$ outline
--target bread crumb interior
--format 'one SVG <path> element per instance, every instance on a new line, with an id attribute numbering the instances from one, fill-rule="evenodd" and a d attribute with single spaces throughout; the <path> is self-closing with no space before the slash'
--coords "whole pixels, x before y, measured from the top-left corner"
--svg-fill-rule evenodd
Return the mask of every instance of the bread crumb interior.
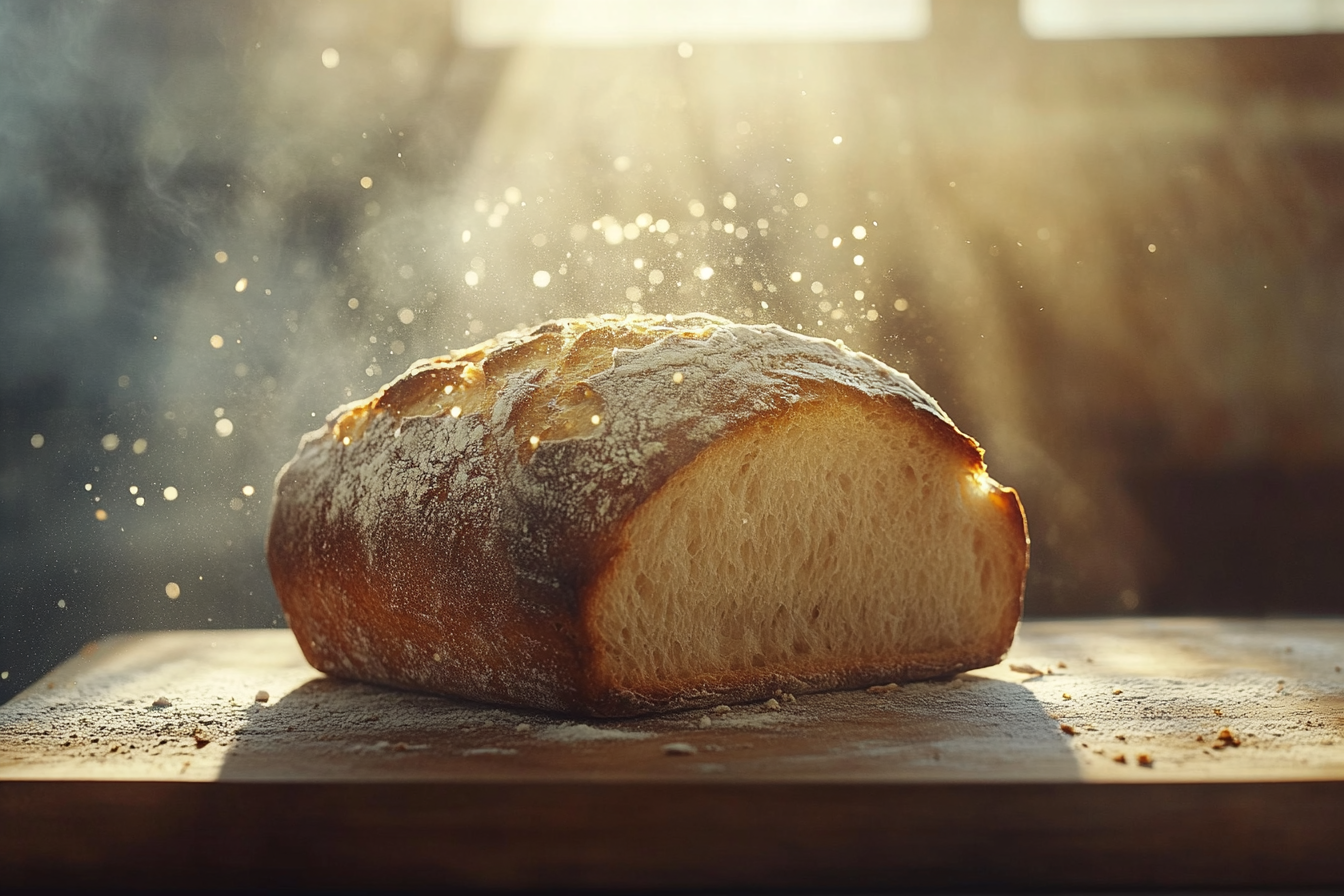
<path id="1" fill-rule="evenodd" d="M 665 484 L 634 516 L 627 527 L 628 543 L 594 600 L 593 631 L 602 668 L 616 686 L 640 690 L 642 684 L 693 683 L 738 670 L 831 670 L 983 643 L 1003 627 L 1006 607 L 1016 616 L 1023 561 L 1020 522 L 1005 510 L 1011 497 L 963 454 L 954 452 L 908 412 L 880 402 L 825 402 L 804 404 L 712 446 Z"/>

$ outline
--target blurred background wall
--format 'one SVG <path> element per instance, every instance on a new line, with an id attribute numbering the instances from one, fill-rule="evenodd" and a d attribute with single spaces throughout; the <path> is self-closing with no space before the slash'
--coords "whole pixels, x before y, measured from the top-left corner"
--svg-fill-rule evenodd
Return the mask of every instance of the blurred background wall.
<path id="1" fill-rule="evenodd" d="M 1344 576 L 1333 552 L 1344 546 L 1344 209 L 1344 35 L 1054 41 L 1027 37 L 1014 1 L 934 0 L 927 33 L 914 40 L 822 43 L 699 39 L 620 47 L 466 45 L 452 6 L 440 3 L 13 2 L 0 9 L 0 701 L 88 641 L 125 629 L 283 625 L 261 554 L 272 480 L 300 437 L 337 404 L 371 393 L 414 360 L 558 315 L 702 310 L 839 339 L 911 373 L 986 450 L 991 474 L 1021 490 L 1034 536 L 1027 614 L 1344 612 Z"/>

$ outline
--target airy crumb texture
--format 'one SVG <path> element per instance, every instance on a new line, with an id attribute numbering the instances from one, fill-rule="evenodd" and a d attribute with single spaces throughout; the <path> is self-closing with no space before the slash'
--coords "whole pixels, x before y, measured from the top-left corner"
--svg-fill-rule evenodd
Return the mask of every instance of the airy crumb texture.
<path id="1" fill-rule="evenodd" d="M 1008 648 L 1020 611 L 1027 556 L 1025 522 L 1016 494 L 988 478 L 979 450 L 907 376 L 838 343 L 699 315 L 563 320 L 420 363 L 370 399 L 335 411 L 279 476 L 267 550 L 272 576 L 300 645 L 314 666 L 335 675 L 484 700 L 595 715 L 618 716 L 932 677 L 997 662 Z"/>
<path id="2" fill-rule="evenodd" d="M 781 418 L 770 418 L 710 447 L 637 511 L 625 529 L 627 544 L 594 597 L 594 626 L 602 670 L 618 688 L 654 695 L 716 686 L 725 679 L 747 679 L 765 671 L 806 680 L 831 675 L 838 669 L 893 668 L 893 678 L 924 677 L 978 659 L 977 666 L 996 661 L 1007 646 L 998 636 L 1016 621 L 1023 560 L 1020 522 L 1004 515 L 992 492 L 978 483 L 962 455 L 949 453 L 936 433 L 883 403 L 860 405 L 837 401 L 808 404 Z"/>

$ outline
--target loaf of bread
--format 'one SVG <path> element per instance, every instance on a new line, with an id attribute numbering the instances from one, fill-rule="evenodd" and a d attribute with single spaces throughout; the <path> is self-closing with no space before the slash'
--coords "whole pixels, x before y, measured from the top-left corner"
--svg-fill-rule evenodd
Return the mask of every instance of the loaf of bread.
<path id="1" fill-rule="evenodd" d="M 331 675 L 487 701 L 595 716 L 619 716 L 941 676 L 998 662 L 1010 645 L 1020 613 L 1028 553 L 1025 519 L 1016 494 L 987 477 L 980 449 L 904 374 L 831 341 L 697 315 L 587 318 L 552 322 L 419 363 L 368 399 L 339 408 L 308 436 L 279 476 L 267 542 L 268 564 L 287 618 L 309 662 Z"/>

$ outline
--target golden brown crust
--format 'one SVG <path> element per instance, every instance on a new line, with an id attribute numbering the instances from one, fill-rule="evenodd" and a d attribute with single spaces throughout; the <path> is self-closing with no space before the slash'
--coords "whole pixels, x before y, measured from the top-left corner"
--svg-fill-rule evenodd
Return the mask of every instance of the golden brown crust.
<path id="1" fill-rule="evenodd" d="M 773 327 L 746 327 L 704 316 L 563 320 L 420 363 L 368 400 L 333 411 L 324 428 L 308 435 L 278 478 L 266 553 L 277 592 L 307 659 L 329 674 L 478 699 L 586 714 L 619 715 L 758 697 L 780 690 L 807 691 L 933 676 L 998 661 L 1011 640 L 1020 607 L 1007 608 L 995 643 L 875 664 L 866 663 L 722 677 L 711 687 L 677 685 L 632 695 L 596 680 L 587 605 L 618 551 L 624 524 L 667 480 L 722 438 L 802 403 L 850 398 L 890 403 L 934 432 L 969 466 L 980 467 L 980 451 L 910 379 L 861 354 Z M 996 493 L 1006 525 L 1021 533 L 1025 574 L 1025 524 L 1014 492 Z"/>

